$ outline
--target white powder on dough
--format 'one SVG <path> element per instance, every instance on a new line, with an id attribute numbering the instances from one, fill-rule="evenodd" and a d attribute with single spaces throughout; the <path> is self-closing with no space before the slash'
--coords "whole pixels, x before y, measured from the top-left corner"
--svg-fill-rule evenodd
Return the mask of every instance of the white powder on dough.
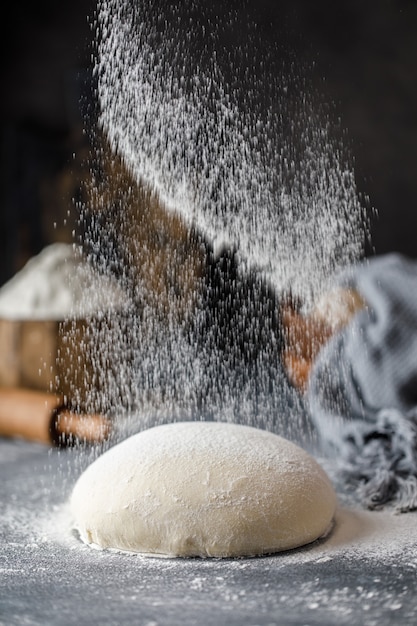
<path id="1" fill-rule="evenodd" d="M 127 296 L 115 280 L 108 276 L 98 274 L 83 258 L 80 250 L 71 244 L 55 243 L 46 247 L 37 255 L 31 258 L 21 270 L 0 289 L 0 318 L 16 320 L 61 320 L 71 317 L 81 317 L 122 308 L 127 305 Z"/>
<path id="2" fill-rule="evenodd" d="M 213 422 L 184 422 L 161 425 L 144 431 L 111 448 L 88 467 L 76 483 L 71 498 L 71 506 L 77 529 L 85 542 L 99 547 L 170 556 L 208 556 L 223 557 L 260 555 L 290 549 L 312 542 L 327 532 L 332 521 L 336 504 L 336 495 L 325 472 L 312 456 L 296 445 L 268 431 L 236 424 Z"/>

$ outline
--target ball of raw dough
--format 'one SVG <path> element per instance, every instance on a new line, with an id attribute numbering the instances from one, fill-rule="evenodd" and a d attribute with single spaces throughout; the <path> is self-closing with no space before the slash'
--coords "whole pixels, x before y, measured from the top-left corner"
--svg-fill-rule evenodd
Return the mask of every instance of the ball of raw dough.
<path id="1" fill-rule="evenodd" d="M 295 444 L 273 433 L 244 425 L 214 422 L 179 422 L 151 428 L 129 438 L 108 450 L 88 467 L 75 483 L 70 503 L 76 526 L 83 542 L 101 547 L 148 554 L 189 557 L 193 556 L 222 557 L 263 555 L 302 546 L 326 534 L 332 522 L 336 504 L 336 496 L 329 478 L 314 458 Z"/>

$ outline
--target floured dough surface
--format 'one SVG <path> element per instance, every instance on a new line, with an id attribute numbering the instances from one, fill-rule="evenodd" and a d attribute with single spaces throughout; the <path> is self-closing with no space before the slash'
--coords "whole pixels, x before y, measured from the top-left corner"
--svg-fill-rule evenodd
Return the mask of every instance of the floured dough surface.
<path id="1" fill-rule="evenodd" d="M 153 427 L 129 438 L 108 450 L 88 467 L 75 483 L 70 502 L 75 526 L 84 542 L 101 547 L 148 554 L 187 557 L 228 557 L 263 555 L 302 546 L 324 535 L 331 525 L 336 505 L 336 495 L 328 477 L 316 460 L 301 448 L 280 436 L 249 426 L 216 422 L 180 422 Z"/>

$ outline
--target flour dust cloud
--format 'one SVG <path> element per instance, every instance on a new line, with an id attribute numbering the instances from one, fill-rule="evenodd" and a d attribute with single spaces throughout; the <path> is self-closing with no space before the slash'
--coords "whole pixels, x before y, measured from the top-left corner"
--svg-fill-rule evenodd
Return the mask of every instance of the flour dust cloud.
<path id="1" fill-rule="evenodd" d="M 145 0 L 99 0 L 95 20 L 96 38 L 95 77 L 98 108 L 97 131 L 97 155 L 106 162 L 92 178 L 90 190 L 94 206 L 85 207 L 85 244 L 100 271 L 116 273 L 135 304 L 125 319 L 123 349 L 111 368 L 109 388 L 118 389 L 113 380 L 123 379 L 123 399 L 114 392 L 109 403 L 119 411 L 123 404 L 133 430 L 157 420 L 181 418 L 210 418 L 259 424 L 292 436 L 304 428 L 301 403 L 290 388 L 279 363 L 281 336 L 278 311 L 279 299 L 290 292 L 310 304 L 340 268 L 359 259 L 363 252 L 365 218 L 341 131 L 293 59 L 280 57 L 278 45 L 266 44 L 254 19 L 246 17 L 246 3 L 172 2 Z"/>

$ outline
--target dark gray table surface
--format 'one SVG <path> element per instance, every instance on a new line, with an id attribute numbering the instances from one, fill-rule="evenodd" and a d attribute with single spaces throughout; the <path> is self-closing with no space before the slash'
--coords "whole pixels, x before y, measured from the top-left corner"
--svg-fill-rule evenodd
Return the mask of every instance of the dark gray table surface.
<path id="1" fill-rule="evenodd" d="M 71 531 L 67 500 L 76 477 L 91 459 L 69 450 L 49 450 L 39 444 L 0 439 L 0 625 L 31 625 L 136 624 L 145 626 L 182 625 L 300 625 L 351 624 L 356 625 L 417 624 L 417 514 L 394 515 L 390 512 L 366 512 L 337 485 L 340 503 L 333 532 L 325 539 L 298 550 L 260 558 L 240 559 L 163 559 L 94 550 L 81 543 Z"/>

